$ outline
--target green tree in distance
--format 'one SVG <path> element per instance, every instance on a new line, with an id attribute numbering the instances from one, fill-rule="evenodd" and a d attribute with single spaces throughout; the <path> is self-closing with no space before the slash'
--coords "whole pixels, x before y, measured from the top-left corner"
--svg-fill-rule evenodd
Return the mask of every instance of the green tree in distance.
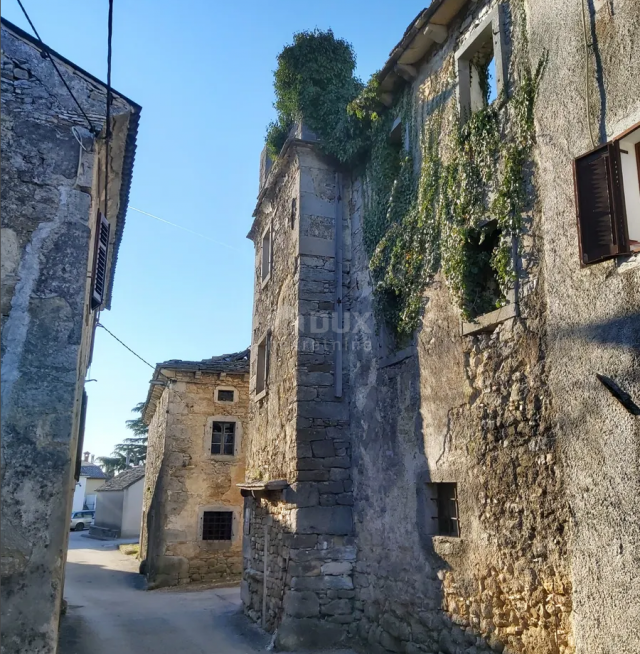
<path id="1" fill-rule="evenodd" d="M 138 414 L 136 418 L 132 419 L 126 421 L 126 425 L 134 434 L 132 437 L 126 438 L 120 443 L 115 446 L 114 451 L 111 456 L 98 458 L 107 475 L 112 476 L 127 469 L 129 467 L 143 465 L 146 460 L 148 435 L 148 427 L 143 420 L 142 413 L 145 403 L 141 402 L 132 409 L 132 412 Z"/>

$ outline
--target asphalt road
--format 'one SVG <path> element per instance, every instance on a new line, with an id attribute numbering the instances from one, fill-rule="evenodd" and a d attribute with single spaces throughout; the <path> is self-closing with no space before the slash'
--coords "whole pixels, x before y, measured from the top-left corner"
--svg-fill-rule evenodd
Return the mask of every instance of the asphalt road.
<path id="1" fill-rule="evenodd" d="M 251 654 L 264 651 L 270 639 L 242 615 L 238 588 L 195 590 L 166 590 L 146 591 L 143 577 L 137 573 L 138 563 L 134 557 L 123 555 L 113 544 L 86 538 L 83 533 L 72 532 L 70 538 L 65 587 L 68 610 L 62 621 L 58 654 Z"/>

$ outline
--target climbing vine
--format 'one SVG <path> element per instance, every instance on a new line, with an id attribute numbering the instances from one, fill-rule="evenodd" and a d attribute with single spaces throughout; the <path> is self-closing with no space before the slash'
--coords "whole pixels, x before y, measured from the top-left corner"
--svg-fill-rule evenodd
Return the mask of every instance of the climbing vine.
<path id="1" fill-rule="evenodd" d="M 450 99 L 454 94 L 456 81 L 451 60 L 445 63 L 452 75 L 443 73 L 439 87 L 430 89 L 431 100 L 420 103 L 407 87 L 388 109 L 381 102 L 377 75 L 366 86 L 354 76 L 355 58 L 351 46 L 328 31 L 296 33 L 292 44 L 283 49 L 274 75 L 278 118 L 268 129 L 267 144 L 271 155 L 277 157 L 293 123 L 302 119 L 320 138 L 321 147 L 340 162 L 353 167 L 364 179 L 364 241 L 370 260 L 377 310 L 400 340 L 409 338 L 419 324 L 426 288 L 440 270 L 466 320 L 503 305 L 516 278 L 514 247 L 527 207 L 527 181 L 534 139 L 533 106 L 545 64 L 544 56 L 533 71 L 524 56 L 514 76 L 520 80 L 509 96 L 504 92 L 495 100 L 462 121 Z M 485 101 L 489 96 L 489 82 L 481 66 L 477 72 Z M 390 138 L 391 129 L 399 118 L 401 125 L 394 143 Z"/>

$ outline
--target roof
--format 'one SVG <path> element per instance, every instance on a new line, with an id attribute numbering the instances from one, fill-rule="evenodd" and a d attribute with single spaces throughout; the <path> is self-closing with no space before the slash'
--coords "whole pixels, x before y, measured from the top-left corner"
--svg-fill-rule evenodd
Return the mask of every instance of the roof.
<path id="1" fill-rule="evenodd" d="M 128 104 L 131 110 L 128 125 L 123 156 L 120 191 L 119 195 L 120 199 L 119 209 L 116 218 L 116 226 L 109 280 L 105 302 L 105 309 L 111 309 L 112 292 L 119 249 L 122 240 L 131 185 L 135 157 L 137 136 L 141 106 L 123 94 L 112 88 L 112 93 Z M 88 80 L 106 89 L 107 84 L 51 48 L 32 35 L 1 16 L 0 21 L 2 26 L 37 50 L 48 54 L 61 63 L 69 67 Z"/>
<path id="2" fill-rule="evenodd" d="M 447 26 L 469 0 L 432 0 L 431 4 L 420 12 L 407 28 L 398 44 L 391 51 L 388 60 L 378 74 L 381 90 L 386 91 L 392 91 L 396 80 L 400 77 L 397 73 L 397 64 L 412 64 L 417 63 L 434 43 L 434 39 L 427 34 L 427 28 L 430 24 L 434 26 Z"/>
<path id="3" fill-rule="evenodd" d="M 145 466 L 137 466 L 126 470 L 108 481 L 97 489 L 96 492 L 113 491 L 123 490 L 129 487 L 138 481 L 144 478 L 145 474 Z"/>
<path id="4" fill-rule="evenodd" d="M 94 464 L 88 464 L 82 463 L 81 466 L 80 476 L 97 479 L 107 479 L 107 476 L 103 470 L 98 466 Z"/>
<path id="5" fill-rule="evenodd" d="M 156 406 L 166 386 L 166 377 L 161 370 L 194 371 L 243 375 L 250 372 L 250 347 L 242 351 L 213 357 L 199 361 L 191 361 L 175 359 L 156 364 L 155 370 L 151 380 L 147 398 L 141 415 L 146 424 L 150 423 L 154 415 Z"/>

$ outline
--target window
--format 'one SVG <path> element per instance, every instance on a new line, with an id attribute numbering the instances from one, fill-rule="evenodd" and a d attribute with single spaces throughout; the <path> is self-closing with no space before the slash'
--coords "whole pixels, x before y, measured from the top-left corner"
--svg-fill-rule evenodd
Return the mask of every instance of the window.
<path id="1" fill-rule="evenodd" d="M 219 389 L 217 392 L 217 402 L 234 402 L 235 397 L 235 393 L 233 390 Z"/>
<path id="2" fill-rule="evenodd" d="M 206 511 L 203 513 L 202 540 L 219 541 L 232 541 L 232 535 L 233 513 L 229 511 Z"/>
<path id="3" fill-rule="evenodd" d="M 235 453 L 235 422 L 219 422 L 217 421 L 212 423 L 211 455 L 224 455 L 233 456 Z"/>
<path id="4" fill-rule="evenodd" d="M 587 265 L 620 255 L 640 252 L 640 125 L 620 137 L 574 160 L 574 177 L 581 264 Z"/>
<path id="5" fill-rule="evenodd" d="M 266 393 L 267 388 L 269 367 L 270 349 L 270 333 L 267 333 L 258 344 L 256 363 L 256 394 Z"/>
<path id="6" fill-rule="evenodd" d="M 485 222 L 470 232 L 465 245 L 465 256 L 472 258 L 475 263 L 475 273 L 468 283 L 469 302 L 472 316 L 474 318 L 495 310 L 500 300 L 504 301 L 504 297 L 499 286 L 495 269 L 492 263 L 493 256 L 496 249 L 500 244 L 501 234 L 497 221 L 492 220 Z"/>
<path id="7" fill-rule="evenodd" d="M 261 245 L 261 279 L 263 286 L 267 282 L 271 274 L 272 260 L 272 249 L 271 226 L 263 234 Z"/>
<path id="8" fill-rule="evenodd" d="M 297 213 L 297 198 L 293 198 L 291 202 L 290 226 L 292 230 L 293 229 L 295 228 Z"/>
<path id="9" fill-rule="evenodd" d="M 110 230 L 110 224 L 102 213 L 98 212 L 96 231 L 96 240 L 93 263 L 91 293 L 91 308 L 95 309 L 101 306 L 104 300 L 106 286 L 107 268 L 107 260 Z"/>
<path id="10" fill-rule="evenodd" d="M 426 507 L 432 524 L 427 526 L 431 535 L 437 535 L 455 537 L 460 537 L 460 532 L 457 491 L 457 483 L 428 483 L 427 488 L 428 506 Z"/>
<path id="11" fill-rule="evenodd" d="M 497 5 L 472 32 L 463 45 L 456 53 L 456 57 L 458 77 L 458 95 L 460 114 L 463 121 L 474 112 L 483 108 L 495 100 L 504 88 L 505 70 L 502 54 L 503 50 L 503 31 L 501 5 Z"/>

